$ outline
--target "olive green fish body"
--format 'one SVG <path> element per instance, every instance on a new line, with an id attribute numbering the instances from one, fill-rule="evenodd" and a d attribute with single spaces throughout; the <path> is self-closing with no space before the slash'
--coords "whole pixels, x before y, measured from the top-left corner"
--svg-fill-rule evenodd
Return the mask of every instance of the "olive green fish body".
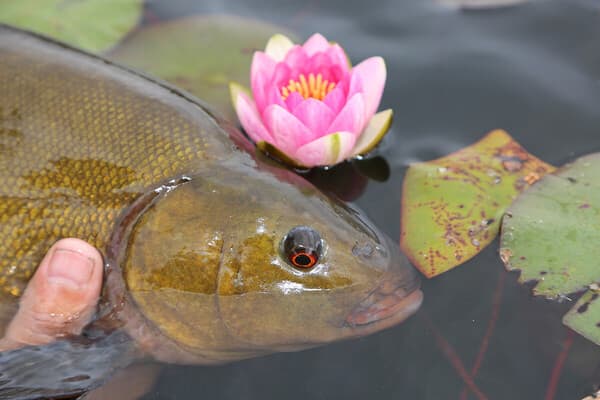
<path id="1" fill-rule="evenodd" d="M 207 163 L 232 157 L 236 151 L 222 129 L 196 104 L 158 84 L 151 84 L 104 61 L 8 28 L 0 28 L 0 255 L 0 296 L 19 296 L 41 258 L 53 242 L 62 237 L 77 237 L 88 241 L 100 249 L 105 248 L 116 219 L 138 196 L 168 179 L 190 173 Z"/>

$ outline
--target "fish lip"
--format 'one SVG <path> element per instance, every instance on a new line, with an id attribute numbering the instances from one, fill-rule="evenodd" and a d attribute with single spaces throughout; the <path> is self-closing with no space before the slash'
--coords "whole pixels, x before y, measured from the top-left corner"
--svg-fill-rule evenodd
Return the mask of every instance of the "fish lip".
<path id="1" fill-rule="evenodd" d="M 423 294 L 419 287 L 419 283 L 409 283 L 409 285 L 398 279 L 396 280 L 384 277 L 376 288 L 369 293 L 350 313 L 346 318 L 344 322 L 345 326 L 351 328 L 374 327 L 370 330 L 378 330 L 375 325 L 384 325 L 379 329 L 383 329 L 401 322 L 416 312 L 422 302 Z"/>

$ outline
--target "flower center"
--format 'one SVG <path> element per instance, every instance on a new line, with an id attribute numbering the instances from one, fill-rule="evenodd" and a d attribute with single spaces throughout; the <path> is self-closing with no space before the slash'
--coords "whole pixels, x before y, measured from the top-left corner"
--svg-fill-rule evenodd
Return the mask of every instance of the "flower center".
<path id="1" fill-rule="evenodd" d="M 311 98 L 319 100 L 323 100 L 327 94 L 331 92 L 335 88 L 336 84 L 323 79 L 321 73 L 316 74 L 316 78 L 313 73 L 309 73 L 308 80 L 304 74 L 300 74 L 297 80 L 290 79 L 288 85 L 281 88 L 281 94 L 284 101 L 292 92 L 296 92 L 303 96 L 304 99 Z"/>

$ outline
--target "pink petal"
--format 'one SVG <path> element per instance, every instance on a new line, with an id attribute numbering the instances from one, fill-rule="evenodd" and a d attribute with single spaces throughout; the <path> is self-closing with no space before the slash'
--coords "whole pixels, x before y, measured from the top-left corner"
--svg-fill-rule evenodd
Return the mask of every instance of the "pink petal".
<path id="1" fill-rule="evenodd" d="M 293 158 L 302 165 L 307 167 L 331 165 L 341 162 L 348 157 L 353 147 L 356 140 L 356 135 L 350 132 L 335 132 L 317 139 L 302 146 L 295 151 Z"/>
<path id="2" fill-rule="evenodd" d="M 327 132 L 335 132 L 342 131 L 351 132 L 358 136 L 362 131 L 366 122 L 364 116 L 365 105 L 362 93 L 357 93 L 347 102 L 329 127 Z"/>
<path id="3" fill-rule="evenodd" d="M 254 103 L 245 93 L 239 91 L 235 104 L 236 112 L 242 126 L 248 135 L 254 142 L 265 141 L 273 143 L 274 139 L 262 122 Z"/>
<path id="4" fill-rule="evenodd" d="M 281 96 L 281 93 L 279 89 L 275 86 L 268 86 L 265 90 L 265 95 L 266 105 L 276 104 L 281 106 L 282 107 L 286 108 L 285 102 Z"/>
<path id="5" fill-rule="evenodd" d="M 348 89 L 347 96 L 350 97 L 357 93 L 362 93 L 363 91 L 363 81 L 364 77 L 362 75 L 358 74 L 353 71 L 352 70 L 349 76 L 350 78 L 348 84 Z"/>
<path id="6" fill-rule="evenodd" d="M 314 55 L 307 60 L 306 67 L 307 70 L 312 72 L 316 75 L 317 73 L 332 69 L 337 66 L 332 63 L 330 57 L 323 53 L 319 53 Z"/>
<path id="7" fill-rule="evenodd" d="M 331 123 L 335 116 L 335 115 L 327 105 L 320 101 L 312 98 L 308 98 L 301 103 L 294 111 L 293 114 L 308 128 L 310 135 L 298 138 L 298 144 L 301 145 L 309 142 L 328 133 L 327 129 Z"/>
<path id="8" fill-rule="evenodd" d="M 286 154 L 291 155 L 298 147 L 299 143 L 303 138 L 312 135 L 306 126 L 293 115 L 284 108 L 278 105 L 270 105 L 263 111 L 263 119 L 267 128 L 271 133 L 274 140 L 273 144 Z"/>
<path id="9" fill-rule="evenodd" d="M 281 87 L 286 86 L 290 79 L 290 70 L 288 66 L 282 63 L 276 64 L 276 65 L 272 75 L 257 73 L 252 77 L 251 82 L 252 93 L 256 103 L 257 109 L 261 115 L 265 108 L 270 104 L 274 102 L 283 106 L 283 100 L 279 98 L 281 95 L 280 91 Z"/>
<path id="10" fill-rule="evenodd" d="M 345 93 L 342 86 L 341 88 L 338 84 L 329 94 L 327 94 L 323 101 L 336 115 L 342 108 L 346 100 Z"/>
<path id="11" fill-rule="evenodd" d="M 273 75 L 277 72 L 281 75 L 285 75 L 287 66 L 278 68 L 278 64 L 273 61 L 265 54 L 261 52 L 256 52 L 253 57 L 251 68 L 251 85 L 252 93 L 259 111 L 263 110 L 267 103 L 267 88 L 272 85 L 273 79 Z"/>
<path id="12" fill-rule="evenodd" d="M 325 52 L 331 45 L 324 36 L 318 33 L 314 33 L 302 46 L 308 55 L 311 56 L 319 52 Z"/>
<path id="13" fill-rule="evenodd" d="M 283 62 L 291 68 L 300 68 L 303 73 L 308 62 L 309 58 L 305 51 L 301 46 L 295 45 L 287 54 Z M 295 75 L 293 78 L 296 79 Z"/>
<path id="14" fill-rule="evenodd" d="M 272 76 L 274 71 L 277 64 L 276 62 L 272 60 L 269 56 L 262 52 L 258 51 L 254 53 L 251 66 L 251 81 L 254 81 L 258 74 L 268 77 Z"/>
<path id="15" fill-rule="evenodd" d="M 291 92 L 285 101 L 286 107 L 291 113 L 293 113 L 296 107 L 304 101 L 304 100 L 303 96 L 296 92 Z"/>
<path id="16" fill-rule="evenodd" d="M 266 83 L 270 86 L 275 86 L 280 88 L 288 84 L 290 79 L 294 79 L 291 68 L 284 63 L 278 63 L 275 68 L 273 75 L 270 81 Z"/>
<path id="17" fill-rule="evenodd" d="M 362 91 L 365 98 L 365 117 L 368 121 L 374 115 L 379 105 L 383 91 L 386 78 L 386 69 L 384 61 L 381 57 L 372 57 L 365 60 L 353 68 L 351 74 L 350 88 L 348 95 L 349 96 L 358 91 Z"/>
<path id="18" fill-rule="evenodd" d="M 350 62 L 346 54 L 342 48 L 337 44 L 333 44 L 326 52 L 327 56 L 330 58 L 332 63 L 341 67 L 344 73 L 348 73 L 351 67 Z"/>

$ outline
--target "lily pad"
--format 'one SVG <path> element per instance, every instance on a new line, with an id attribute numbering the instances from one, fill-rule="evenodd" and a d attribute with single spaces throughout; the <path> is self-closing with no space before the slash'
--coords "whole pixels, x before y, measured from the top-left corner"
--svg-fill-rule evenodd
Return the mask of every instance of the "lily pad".
<path id="1" fill-rule="evenodd" d="M 592 284 L 600 281 L 600 184 L 600 152 L 580 158 L 551 175 L 547 175 L 529 190 L 523 193 L 508 210 L 503 222 L 500 254 L 508 270 L 521 270 L 519 281 L 524 282 L 535 282 L 534 294 L 552 298 L 559 298 L 564 295 L 585 289 Z"/>
<path id="2" fill-rule="evenodd" d="M 141 17 L 143 0 L 79 0 L 75 1 L 63 0 L 20 0 L 16 1 L 0 1 L 0 22 L 5 23 L 47 35 L 56 39 L 93 52 L 101 52 L 113 46 L 136 26 Z"/>
<path id="3" fill-rule="evenodd" d="M 597 285 L 592 285 L 594 288 L 585 293 L 563 319 L 563 323 L 589 340 L 600 345 L 600 292 Z"/>
<path id="4" fill-rule="evenodd" d="M 250 67 L 254 51 L 263 50 L 268 40 L 275 32 L 286 32 L 285 28 L 259 21 L 240 17 L 224 15 L 212 15 L 208 16 L 194 16 L 151 25 L 143 28 L 128 37 L 123 43 L 108 54 L 109 58 L 152 74 L 188 91 L 204 100 L 227 118 L 235 118 L 235 113 L 230 103 L 229 82 L 236 81 L 249 88 Z"/>
<path id="5" fill-rule="evenodd" d="M 473 145 L 439 159 L 411 165 L 406 174 L 403 187 L 401 221 L 401 247 L 417 268 L 428 277 L 436 276 L 472 258 L 497 236 L 502 215 L 518 194 L 554 168 L 531 155 L 503 130 L 495 130 Z"/>

